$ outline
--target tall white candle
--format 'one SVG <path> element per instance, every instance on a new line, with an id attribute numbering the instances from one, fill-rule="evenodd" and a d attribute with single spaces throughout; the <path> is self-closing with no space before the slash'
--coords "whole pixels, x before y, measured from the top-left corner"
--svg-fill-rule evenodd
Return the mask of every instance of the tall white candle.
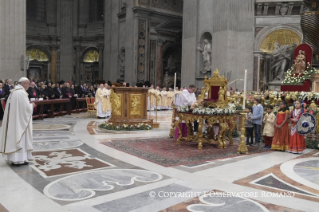
<path id="1" fill-rule="evenodd" d="M 177 76 L 175 71 L 174 80 L 174 94 L 176 90 L 176 76 Z"/>
<path id="2" fill-rule="evenodd" d="M 247 68 L 245 71 L 244 83 L 244 87 L 243 100 L 243 110 L 245 109 L 245 105 L 246 101 L 245 103 L 246 99 L 246 88 L 247 74 Z"/>

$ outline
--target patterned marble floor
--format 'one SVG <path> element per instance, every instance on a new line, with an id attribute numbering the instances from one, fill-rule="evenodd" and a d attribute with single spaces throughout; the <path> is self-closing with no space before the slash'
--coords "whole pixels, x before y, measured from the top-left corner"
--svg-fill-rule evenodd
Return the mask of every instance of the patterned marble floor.
<path id="1" fill-rule="evenodd" d="M 157 120 L 160 124 L 160 128 L 149 131 L 121 132 L 113 132 L 99 131 L 96 126 L 104 120 L 90 118 L 86 119 L 84 113 L 58 118 L 34 121 L 34 159 L 29 166 L 11 167 L 0 156 L 0 211 L 47 212 L 67 211 L 80 212 L 96 212 L 113 211 L 120 212 L 131 211 L 144 212 L 161 211 L 166 212 L 205 211 L 284 211 L 288 212 L 305 211 L 318 211 L 319 205 L 319 151 L 307 150 L 301 156 L 284 152 L 269 152 L 252 155 L 240 155 L 236 157 L 203 162 L 195 164 L 167 167 L 161 166 L 101 144 L 100 140 L 118 140 L 140 138 L 167 137 L 170 129 L 171 111 L 160 111 L 157 115 Z M 150 112 L 150 117 L 155 119 L 155 112 Z"/>

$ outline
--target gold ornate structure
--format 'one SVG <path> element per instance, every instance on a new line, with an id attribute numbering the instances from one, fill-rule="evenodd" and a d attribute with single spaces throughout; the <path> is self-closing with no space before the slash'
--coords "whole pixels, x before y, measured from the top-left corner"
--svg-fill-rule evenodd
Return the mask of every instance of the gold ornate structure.
<path id="1" fill-rule="evenodd" d="M 116 124 L 135 124 L 140 123 L 149 124 L 153 126 L 153 119 L 148 119 L 147 114 L 147 106 L 148 88 L 136 88 L 120 87 L 116 87 L 111 90 L 111 96 L 112 112 L 112 116 L 109 122 Z"/>
<path id="2" fill-rule="evenodd" d="M 290 45 L 294 43 L 296 43 L 298 46 L 301 42 L 301 39 L 299 35 L 292 31 L 287 29 L 278 29 L 280 30 L 276 30 L 268 34 L 263 41 L 260 48 L 261 51 L 269 53 L 273 52 L 274 48 L 275 48 L 274 45 L 276 42 L 281 46 L 282 45 L 286 45 L 286 44 Z"/>
<path id="3" fill-rule="evenodd" d="M 217 68 L 214 72 L 212 77 L 208 79 L 205 76 L 204 82 L 204 86 L 202 90 L 202 93 L 199 95 L 198 100 L 204 100 L 209 107 L 220 108 L 224 108 L 228 107 L 227 86 L 228 80 L 223 76 L 221 77 Z"/>
<path id="4" fill-rule="evenodd" d="M 241 126 L 240 130 L 241 128 L 241 134 L 240 139 L 241 139 L 238 149 L 238 154 L 239 154 L 243 153 L 248 154 L 248 150 L 246 144 L 245 137 L 246 139 L 245 133 L 246 135 L 245 122 L 245 115 L 246 115 L 245 113 L 241 113 L 242 118 L 241 119 L 240 128 Z"/>
<path id="5" fill-rule="evenodd" d="M 26 51 L 26 55 L 30 57 L 30 61 L 36 60 L 40 62 L 48 62 L 49 60 L 48 55 L 42 50 L 38 48 L 32 48 Z"/>
<path id="6" fill-rule="evenodd" d="M 218 144 L 218 148 L 222 149 L 227 147 L 225 135 L 228 130 L 229 147 L 233 145 L 232 133 L 236 126 L 235 120 L 234 122 L 235 115 L 211 115 L 213 116 L 205 115 L 200 115 L 189 113 L 177 113 L 176 116 L 179 119 L 175 122 L 175 126 L 179 132 L 179 136 L 177 140 L 177 144 L 180 144 L 181 140 L 190 141 L 194 141 L 198 143 L 198 149 L 201 150 L 203 146 L 203 143 L 214 144 Z M 219 122 L 220 130 L 216 141 L 212 136 L 207 136 L 207 137 L 203 135 L 202 130 L 203 124 L 206 119 L 209 127 L 211 127 L 215 124 Z M 181 130 L 180 125 L 184 120 L 187 126 L 188 132 L 187 137 L 182 137 L 182 133 Z M 192 123 L 198 120 L 199 125 L 198 128 L 198 132 L 195 136 L 192 127 Z"/>
<path id="7" fill-rule="evenodd" d="M 99 62 L 99 54 L 97 50 L 95 50 L 91 49 L 93 50 L 88 50 L 85 54 L 83 58 L 83 61 L 86 62 L 91 63 L 95 62 Z"/>

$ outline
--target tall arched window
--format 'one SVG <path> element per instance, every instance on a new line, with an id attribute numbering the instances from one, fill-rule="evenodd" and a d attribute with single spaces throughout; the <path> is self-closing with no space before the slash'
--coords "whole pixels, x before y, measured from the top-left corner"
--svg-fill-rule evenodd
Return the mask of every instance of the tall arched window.
<path id="1" fill-rule="evenodd" d="M 45 1 L 43 0 L 27 0 L 27 20 L 38 21 L 45 21 Z"/>
<path id="2" fill-rule="evenodd" d="M 90 0 L 89 3 L 89 22 L 103 21 L 104 9 L 104 0 Z"/>

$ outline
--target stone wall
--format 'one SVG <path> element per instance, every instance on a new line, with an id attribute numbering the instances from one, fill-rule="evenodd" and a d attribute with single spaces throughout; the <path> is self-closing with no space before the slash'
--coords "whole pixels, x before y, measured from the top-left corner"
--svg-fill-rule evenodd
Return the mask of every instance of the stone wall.
<path id="1" fill-rule="evenodd" d="M 253 31 L 254 27 L 254 0 L 226 0 L 222 1 L 216 0 L 184 0 L 183 29 L 183 38 L 182 85 L 195 84 L 202 87 L 202 81 L 205 75 L 210 76 L 212 72 L 204 74 L 200 73 L 200 64 L 202 61 L 201 53 L 195 49 L 201 45 L 201 38 L 204 33 L 211 33 L 212 41 L 212 52 L 211 57 L 212 71 L 217 68 L 221 74 L 225 74 L 231 71 L 231 76 L 230 81 L 243 77 L 244 70 L 248 69 L 248 80 L 247 89 L 252 89 L 253 73 L 253 51 L 254 35 Z M 237 83 L 238 89 L 243 89 L 243 83 Z"/>
<path id="2" fill-rule="evenodd" d="M 25 21 L 26 13 L 26 0 L 0 0 L 0 44 L 1 48 L 0 55 L 0 75 L 2 79 L 10 78 L 14 80 L 17 80 L 24 75 L 23 69 L 22 71 L 20 61 L 21 55 L 25 56 L 26 50 L 26 19 Z"/>

